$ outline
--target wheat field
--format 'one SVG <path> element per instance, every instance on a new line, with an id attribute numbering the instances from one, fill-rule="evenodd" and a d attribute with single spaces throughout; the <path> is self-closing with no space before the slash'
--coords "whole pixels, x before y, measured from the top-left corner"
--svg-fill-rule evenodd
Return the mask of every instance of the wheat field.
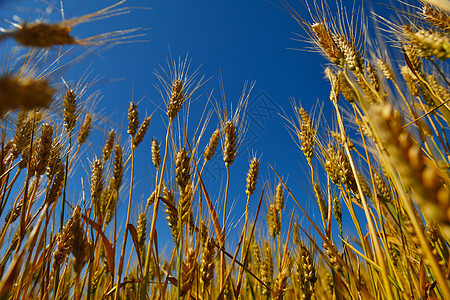
<path id="1" fill-rule="evenodd" d="M 303 47 L 323 55 L 323 84 L 329 91 L 328 104 L 333 110 L 320 119 L 318 111 L 307 112 L 299 101 L 293 101 L 290 109 L 279 116 L 298 148 L 314 200 L 310 204 L 273 164 L 265 164 L 258 153 L 250 156 L 242 198 L 246 200 L 245 211 L 233 211 L 231 193 L 236 191 L 231 170 L 246 138 L 248 114 L 246 110 L 254 84 L 246 83 L 240 98 L 234 104 L 196 96 L 208 79 L 197 69 L 190 68 L 189 57 L 169 60 L 167 66 L 156 70 L 156 86 L 163 99 L 150 114 L 143 113 L 140 102 L 130 101 L 124 128 L 111 129 L 103 138 L 96 133 L 96 113 L 88 108 L 101 97 L 97 92 L 88 94 L 91 78 L 82 77 L 76 84 L 54 80 L 52 63 L 43 70 L 34 62 L 43 60 L 51 50 L 62 55 L 79 47 L 98 47 L 143 42 L 146 33 L 141 28 L 123 29 L 76 39 L 70 32 L 78 25 L 133 12 L 122 0 L 95 12 L 54 23 L 42 21 L 16 23 L 0 32 L 0 42 L 16 51 L 4 51 L 3 61 L 17 61 L 19 68 L 3 67 L 0 77 L 1 150 L 0 155 L 0 299 L 383 299 L 450 299 L 449 243 L 450 239 L 450 145 L 449 141 L 450 99 L 447 59 L 450 55 L 450 1 L 424 0 L 407 3 L 399 1 L 384 9 L 395 17 L 376 12 L 365 16 L 357 6 L 347 8 L 318 0 L 304 1 L 305 10 L 299 2 L 281 0 L 274 9 L 281 9 L 298 25 Z M 215 199 L 216 187 L 209 184 L 206 168 L 217 155 L 226 173 L 219 199 Z M 187 111 L 194 100 L 211 107 L 199 120 L 191 118 Z M 169 249 L 158 244 L 161 218 L 172 239 Z M 155 175 L 152 179 L 139 177 L 136 167 L 149 164 Z M 146 162 L 136 151 L 145 139 L 152 142 Z M 148 131 L 152 122 L 161 122 L 164 129 L 159 140 Z M 136 181 L 146 181 L 148 194 L 139 196 L 134 189 Z M 242 215 L 239 227 L 229 223 L 229 214 Z M 95 153 L 87 144 L 90 139 L 103 147 Z M 314 216 L 305 209 L 312 204 L 320 213 Z M 73 177 L 82 177 L 83 186 L 71 184 Z M 136 203 L 134 199 L 145 199 L 135 217 Z M 268 170 L 275 184 L 259 173 Z M 294 214 L 286 209 L 287 200 L 295 206 Z M 125 210 L 116 209 L 119 201 L 125 202 Z M 251 203 L 257 203 L 256 213 L 249 208 Z M 189 124 L 198 128 L 192 136 Z"/>

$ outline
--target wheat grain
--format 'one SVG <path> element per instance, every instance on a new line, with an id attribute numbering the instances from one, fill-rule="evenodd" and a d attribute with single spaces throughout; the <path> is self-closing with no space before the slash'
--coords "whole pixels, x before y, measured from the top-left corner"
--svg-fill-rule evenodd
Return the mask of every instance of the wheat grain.
<path id="1" fill-rule="evenodd" d="M 113 128 L 110 132 L 109 132 L 107 141 L 105 143 L 102 153 L 102 158 L 105 163 L 110 157 L 113 151 L 114 144 L 115 140 L 115 132 Z"/>
<path id="2" fill-rule="evenodd" d="M 202 284 L 202 294 L 204 294 L 209 287 L 213 281 L 215 264 L 214 265 L 215 247 L 215 243 L 214 238 L 208 238 L 203 249 L 201 259 L 200 269 L 200 273 Z"/>
<path id="3" fill-rule="evenodd" d="M 182 148 L 178 153 L 176 157 L 175 164 L 176 169 L 175 170 L 176 175 L 175 180 L 180 187 L 180 189 L 184 189 L 187 184 L 188 184 L 190 177 L 190 158 L 185 148 Z"/>
<path id="4" fill-rule="evenodd" d="M 258 159 L 255 157 L 251 160 L 249 170 L 247 176 L 246 182 L 247 182 L 246 189 L 246 193 L 249 197 L 250 196 L 254 193 L 256 186 L 256 182 L 258 177 L 259 167 L 259 163 Z"/>
<path id="5" fill-rule="evenodd" d="M 217 148 L 220 134 L 220 130 L 218 129 L 216 130 L 215 130 L 211 137 L 207 146 L 205 150 L 204 155 L 205 161 L 207 161 L 211 160 L 215 153 L 216 149 Z"/>
<path id="6" fill-rule="evenodd" d="M 232 165 L 235 159 L 237 149 L 236 148 L 237 137 L 236 126 L 233 121 L 230 121 L 230 120 L 225 122 L 223 130 L 224 137 L 223 144 L 223 159 L 225 163 L 226 166 L 228 167 Z"/>
<path id="7" fill-rule="evenodd" d="M 152 141 L 151 149 L 152 159 L 153 165 L 158 169 L 161 163 L 160 149 L 157 140 L 153 138 Z"/>
<path id="8" fill-rule="evenodd" d="M 130 102 L 130 105 L 128 111 L 128 133 L 134 138 L 138 129 L 139 125 L 138 112 L 136 103 Z"/>
<path id="9" fill-rule="evenodd" d="M 137 148 L 140 143 L 142 142 L 145 135 L 149 126 L 149 125 L 151 118 L 152 117 L 146 117 L 139 128 L 139 129 L 134 137 L 132 142 L 132 146 L 133 148 Z"/>
<path id="10" fill-rule="evenodd" d="M 64 119 L 65 127 L 67 132 L 71 132 L 75 126 L 76 125 L 77 117 L 77 101 L 75 93 L 73 90 L 67 90 L 66 94 L 65 94 L 63 103 L 64 107 L 63 115 Z"/>
<path id="11" fill-rule="evenodd" d="M 52 145 L 53 137 L 53 126 L 47 123 L 44 123 L 41 128 L 41 136 L 39 142 L 35 151 L 35 156 L 34 160 L 36 164 L 34 168 L 37 176 L 43 175 L 45 172 L 48 165 Z"/>
<path id="12" fill-rule="evenodd" d="M 85 143 L 90 133 L 92 125 L 92 117 L 89 115 L 91 114 L 87 114 L 84 121 L 83 125 L 80 128 L 80 130 L 78 136 L 78 141 L 79 145 L 81 145 Z"/>

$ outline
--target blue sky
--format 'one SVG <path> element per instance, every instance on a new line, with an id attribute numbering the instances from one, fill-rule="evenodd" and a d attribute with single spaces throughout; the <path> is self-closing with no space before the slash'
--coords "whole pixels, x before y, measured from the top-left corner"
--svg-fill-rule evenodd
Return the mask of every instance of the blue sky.
<path id="1" fill-rule="evenodd" d="M 219 79 L 221 74 L 227 102 L 236 105 L 246 80 L 255 81 L 255 85 L 250 97 L 248 116 L 249 130 L 244 144 L 232 169 L 230 202 L 237 201 L 231 223 L 238 221 L 245 205 L 245 180 L 249 160 L 254 152 L 261 160 L 261 174 L 251 208 L 252 214 L 256 210 L 258 195 L 264 181 L 268 181 L 273 190 L 275 186 L 275 176 L 269 168 L 269 163 L 286 179 L 300 201 L 310 212 L 317 211 L 309 181 L 309 170 L 302 153 L 294 143 L 285 127 L 286 123 L 278 114 L 292 116 L 290 100 L 294 99 L 310 112 L 317 103 L 328 102 L 329 85 L 324 78 L 323 68 L 328 62 L 316 53 L 292 50 L 306 48 L 308 43 L 292 40 L 298 38 L 297 33 L 303 34 L 298 24 L 282 9 L 266 1 L 214 1 L 210 0 L 184 1 L 175 0 L 157 1 L 129 0 L 123 6 L 133 7 L 128 14 L 77 26 L 73 31 L 74 36 L 81 38 L 109 31 L 140 27 L 145 28 L 144 42 L 126 44 L 100 48 L 78 63 L 53 75 L 57 81 L 62 77 L 68 81 L 74 81 L 89 68 L 92 77 L 101 76 L 101 80 L 93 86 L 92 90 L 101 89 L 103 97 L 96 107 L 103 112 L 98 118 L 108 122 L 99 123 L 96 134 L 102 139 L 111 128 L 118 127 L 123 143 L 126 139 L 127 111 L 131 99 L 138 102 L 141 119 L 147 114 L 155 113 L 145 140 L 139 148 L 137 155 L 140 162 L 136 169 L 137 178 L 134 195 L 134 208 L 141 208 L 151 191 L 155 174 L 150 158 L 150 145 L 152 136 L 162 143 L 165 132 L 164 125 L 167 121 L 162 111 L 155 108 L 163 103 L 154 85 L 158 82 L 153 72 L 159 65 L 166 66 L 166 59 L 170 52 L 173 58 L 184 57 L 189 53 L 192 71 L 201 66 L 198 73 L 210 79 L 194 94 L 195 101 L 190 108 L 192 125 L 196 125 L 207 102 L 207 96 L 211 93 L 221 102 Z M 24 19 L 39 15 L 18 11 L 28 7 L 48 8 L 43 17 L 53 22 L 61 20 L 58 1 L 52 9 L 38 1 L 23 1 L 16 4 L 4 4 L 2 16 L 16 14 Z M 65 19 L 83 15 L 111 5 L 114 1 L 97 1 L 77 0 L 64 2 Z M 213 195 L 217 200 L 221 186 L 225 183 L 225 169 L 218 155 L 208 171 L 213 177 L 207 179 Z M 217 117 L 213 115 L 202 142 L 202 148 L 206 145 L 210 135 L 217 127 Z M 100 155 L 102 144 L 91 140 L 89 153 Z M 160 214 L 158 231 L 160 238 L 168 229 L 164 217 Z M 125 196 L 118 205 L 125 212 L 127 201 Z M 286 205 L 289 213 L 295 206 L 290 198 Z M 293 1 L 295 9 L 302 10 L 301 1 Z M 138 209 L 132 212 L 132 218 L 137 221 Z M 60 49 L 51 49 L 50 54 L 59 53 Z M 266 209 L 264 204 L 261 219 L 265 217 Z M 330 106 L 325 103 L 325 115 L 330 115 L 326 111 Z M 85 52 L 82 47 L 75 53 Z M 299 211 L 299 221 L 304 218 Z M 303 16 L 308 17 L 307 12 L 301 12 Z"/>

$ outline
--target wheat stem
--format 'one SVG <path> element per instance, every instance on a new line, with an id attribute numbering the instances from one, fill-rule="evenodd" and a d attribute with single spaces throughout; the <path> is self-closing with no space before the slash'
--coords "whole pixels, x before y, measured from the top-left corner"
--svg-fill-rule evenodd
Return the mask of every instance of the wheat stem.
<path id="1" fill-rule="evenodd" d="M 119 296 L 120 284 L 121 277 L 123 269 L 124 260 L 127 238 L 128 234 L 128 230 L 126 229 L 129 223 L 130 214 L 131 210 L 131 206 L 133 190 L 134 176 L 135 156 L 134 151 L 134 147 L 132 147 L 131 152 L 131 171 L 130 182 L 129 199 L 128 206 L 127 215 L 123 240 L 121 253 L 119 262 L 116 287 L 115 296 L 115 298 L 113 299 L 117 300 Z"/>
<path id="2" fill-rule="evenodd" d="M 162 190 L 163 184 L 164 173 L 168 154 L 169 138 L 172 125 L 173 119 L 169 118 L 169 123 L 167 127 L 165 151 L 162 165 L 159 179 L 159 183 L 157 189 L 155 202 L 154 203 L 152 220 L 150 229 L 148 246 L 147 251 L 144 270 L 143 285 L 140 296 L 142 300 L 146 297 L 148 285 L 149 275 L 149 271 L 151 255 L 152 246 L 153 246 L 152 242 L 156 231 L 156 222 L 158 211 L 160 199 L 159 198 Z"/>
<path id="3" fill-rule="evenodd" d="M 222 225 L 223 223 L 222 229 L 223 241 L 226 241 L 225 240 L 226 230 L 226 212 L 228 196 L 230 180 L 230 166 L 226 163 L 227 177 L 225 195 L 224 201 L 223 212 L 223 220 Z M 223 251 L 221 251 L 220 266 L 220 285 L 221 289 L 223 289 L 225 284 L 224 279 L 226 266 L 225 265 L 225 256 Z M 225 242 L 221 245 L 225 251 Z"/>
<path id="4" fill-rule="evenodd" d="M 364 196 L 359 178 L 355 175 L 355 179 L 362 202 L 367 221 L 372 242 L 375 248 L 375 252 L 377 256 L 379 264 L 381 264 L 382 276 L 386 290 L 385 295 L 388 299 L 392 299 L 392 292 L 388 277 L 388 271 L 386 267 L 385 262 L 382 251 L 373 222 L 367 203 L 365 196 Z M 344 125 L 342 120 L 337 102 L 332 102 L 335 108 L 338 121 L 338 124 L 343 135 L 346 136 Z M 352 170 L 353 174 L 357 174 L 357 170 L 350 151 L 348 145 L 347 141 L 345 141 L 344 146 L 347 153 Z M 363 249 L 365 244 L 363 240 Z M 367 251 L 367 249 L 364 250 Z"/>

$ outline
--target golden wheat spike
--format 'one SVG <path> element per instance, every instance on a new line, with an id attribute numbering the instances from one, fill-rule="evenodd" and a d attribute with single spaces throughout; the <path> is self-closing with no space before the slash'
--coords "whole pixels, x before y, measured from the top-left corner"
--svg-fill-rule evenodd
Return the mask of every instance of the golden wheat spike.
<path id="1" fill-rule="evenodd" d="M 78 17 L 56 23 L 49 23 L 41 22 L 14 24 L 15 28 L 8 30 L 3 29 L 3 34 L 0 35 L 0 40 L 7 38 L 13 38 L 20 44 L 27 47 L 48 48 L 53 46 L 74 45 L 101 45 L 113 43 L 121 43 L 126 42 L 131 38 L 142 36 L 142 34 L 132 35 L 128 35 L 142 29 L 140 28 L 135 28 L 108 32 L 81 39 L 77 39 L 70 34 L 74 27 L 80 24 L 94 21 L 125 14 L 129 12 L 128 8 L 124 7 L 120 8 L 115 8 L 123 3 L 127 0 L 123 0 L 98 11 Z"/>

